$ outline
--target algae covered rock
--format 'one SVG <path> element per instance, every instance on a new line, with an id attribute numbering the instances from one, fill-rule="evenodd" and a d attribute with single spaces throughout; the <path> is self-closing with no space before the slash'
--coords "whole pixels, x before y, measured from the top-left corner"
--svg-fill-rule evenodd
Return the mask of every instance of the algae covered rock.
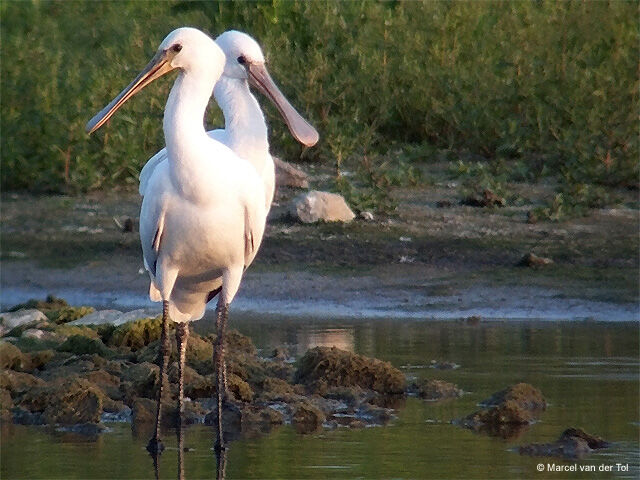
<path id="1" fill-rule="evenodd" d="M 292 419 L 292 422 L 299 433 L 309 433 L 317 430 L 322 425 L 326 418 L 325 414 L 320 409 L 308 402 L 300 402 L 295 408 Z"/>
<path id="2" fill-rule="evenodd" d="M 90 338 L 83 335 L 72 335 L 56 349 L 59 351 L 73 353 L 77 355 L 86 354 L 95 354 L 106 357 L 111 356 L 112 352 L 106 347 L 100 339 Z"/>
<path id="3" fill-rule="evenodd" d="M 64 324 L 84 317 L 89 314 L 95 312 L 94 308 L 86 306 L 75 307 L 71 306 L 66 306 L 56 310 L 50 310 L 45 313 L 49 320 L 57 324 Z"/>
<path id="4" fill-rule="evenodd" d="M 118 326 L 113 332 L 107 342 L 110 346 L 123 347 L 127 347 L 134 351 L 136 351 L 148 345 L 157 340 L 161 337 L 162 327 L 162 320 L 160 316 L 155 318 L 145 318 Z"/>
<path id="5" fill-rule="evenodd" d="M 44 422 L 48 424 L 66 424 L 99 423 L 103 407 L 104 394 L 97 386 L 85 379 L 76 378 L 55 380 L 39 387 L 34 388 L 25 394 L 21 401 L 21 406 L 25 407 L 32 412 L 41 412 Z"/>
<path id="6" fill-rule="evenodd" d="M 94 311 L 92 307 L 83 306 L 77 307 L 71 306 L 63 299 L 50 295 L 44 301 L 40 300 L 32 299 L 24 303 L 12 307 L 9 311 L 16 312 L 22 309 L 35 309 L 43 313 L 49 321 L 60 324 L 78 319 Z"/>
<path id="7" fill-rule="evenodd" d="M 531 444 L 519 447 L 519 453 L 522 455 L 559 457 L 571 459 L 583 458 L 594 450 L 608 448 L 610 444 L 599 437 L 590 434 L 581 429 L 575 428 L 570 428 L 565 430 L 555 442 L 543 444 Z"/>
<path id="8" fill-rule="evenodd" d="M 29 361 L 18 347 L 8 342 L 2 341 L 0 344 L 0 368 L 4 369 L 19 370 L 23 370 L 28 365 Z"/>
<path id="9" fill-rule="evenodd" d="M 541 392 L 530 384 L 520 383 L 495 393 L 489 398 L 480 403 L 484 408 L 467 416 L 457 422 L 464 427 L 494 435 L 509 438 L 516 436 L 522 431 L 521 427 L 526 426 L 537 420 L 546 407 L 546 402 Z"/>
<path id="10" fill-rule="evenodd" d="M 403 394 L 405 387 L 405 377 L 400 371 L 387 362 L 362 356 L 333 347 L 315 347 L 307 352 L 298 362 L 298 368 L 295 375 L 296 382 L 305 384 L 316 390 L 324 384 L 330 387 L 344 387 L 357 386 L 385 394 Z"/>
<path id="11" fill-rule="evenodd" d="M 424 379 L 416 384 L 415 388 L 419 397 L 426 400 L 435 401 L 448 398 L 457 398 L 463 396 L 463 391 L 454 384 L 445 381 L 433 379 Z"/>

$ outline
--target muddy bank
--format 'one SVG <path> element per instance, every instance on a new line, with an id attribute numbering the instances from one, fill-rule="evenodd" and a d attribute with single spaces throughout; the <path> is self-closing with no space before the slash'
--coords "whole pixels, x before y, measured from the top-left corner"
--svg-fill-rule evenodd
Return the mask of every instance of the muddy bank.
<path id="1" fill-rule="evenodd" d="M 558 319 L 637 320 L 638 282 L 638 211 L 631 208 L 595 211 L 590 216 L 559 223 L 527 224 L 524 207 L 474 208 L 455 205 L 439 209 L 438 199 L 451 197 L 454 192 L 442 185 L 397 192 L 399 207 L 392 217 L 376 217 L 375 222 L 357 219 L 347 225 L 335 224 L 304 225 L 287 221 L 283 214 L 295 190 L 282 190 L 278 194 L 258 257 L 246 274 L 234 310 L 296 315 L 303 314 L 333 317 L 464 318 L 474 315 L 492 319 Z M 52 293 L 79 303 L 128 309 L 147 305 L 147 276 L 143 273 L 138 236 L 136 230 L 140 199 L 134 193 L 95 193 L 84 197 L 34 197 L 26 195 L 4 195 L 0 231 L 3 241 L 0 303 L 4 306 Z M 532 268 L 519 266 L 523 257 L 529 255 L 551 259 L 554 263 Z M 124 219 L 132 219 L 134 232 L 121 230 Z"/>

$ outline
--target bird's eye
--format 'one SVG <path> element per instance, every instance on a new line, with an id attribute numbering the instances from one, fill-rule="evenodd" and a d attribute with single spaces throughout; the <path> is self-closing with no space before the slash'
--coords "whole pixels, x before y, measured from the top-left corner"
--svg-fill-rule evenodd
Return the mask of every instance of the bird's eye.
<path id="1" fill-rule="evenodd" d="M 180 44 L 176 44 L 172 46 L 171 49 L 173 51 L 176 53 L 180 52 L 182 49 L 182 45 Z"/>
<path id="2" fill-rule="evenodd" d="M 238 63 L 241 63 L 239 64 L 244 65 L 246 63 L 246 59 L 245 56 L 242 55 L 237 58 Z"/>

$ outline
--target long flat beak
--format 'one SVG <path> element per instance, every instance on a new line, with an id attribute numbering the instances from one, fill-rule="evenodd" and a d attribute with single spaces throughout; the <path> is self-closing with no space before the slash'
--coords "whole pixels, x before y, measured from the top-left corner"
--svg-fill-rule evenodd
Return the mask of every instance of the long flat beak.
<path id="1" fill-rule="evenodd" d="M 173 68 L 170 64 L 170 59 L 166 51 L 159 51 L 139 75 L 121 92 L 106 106 L 89 121 L 86 126 L 86 131 L 90 134 L 99 128 L 110 119 L 113 114 L 129 99 L 153 81 L 163 75 L 172 70 Z"/>
<path id="2" fill-rule="evenodd" d="M 308 147 L 315 145 L 319 139 L 319 134 L 296 110 L 289 102 L 276 85 L 270 76 L 266 68 L 263 64 L 250 64 L 248 68 L 250 83 L 271 100 L 275 104 L 286 123 L 291 133 L 296 140 Z"/>

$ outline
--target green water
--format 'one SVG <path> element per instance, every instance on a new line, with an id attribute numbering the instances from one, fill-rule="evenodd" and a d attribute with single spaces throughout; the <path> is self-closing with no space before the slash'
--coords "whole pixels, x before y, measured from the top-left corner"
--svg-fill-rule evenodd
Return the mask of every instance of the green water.
<path id="1" fill-rule="evenodd" d="M 291 426 L 284 425 L 269 434 L 233 441 L 227 456 L 226 478 L 320 478 L 458 478 L 462 479 L 563 478 L 637 478 L 640 472 L 639 437 L 639 324 L 572 322 L 506 323 L 494 322 L 471 326 L 461 322 L 354 321 L 336 322 L 243 318 L 232 319 L 233 326 L 249 336 L 266 355 L 275 346 L 286 344 L 295 355 L 316 344 L 331 344 L 390 361 L 410 376 L 436 378 L 454 382 L 469 393 L 461 399 L 433 404 L 409 397 L 390 426 L 352 430 L 341 428 L 307 435 L 297 434 Z M 52 432 L 42 427 L 2 425 L 1 478 L 70 478 L 87 479 L 154 478 L 153 462 L 144 449 L 150 432 L 134 432 L 129 424 L 110 424 L 112 431 L 95 438 Z M 539 421 L 508 440 L 477 434 L 449 423 L 477 409 L 476 403 L 508 385 L 521 380 L 540 388 L 550 405 Z M 613 443 L 612 447 L 578 461 L 525 457 L 514 451 L 519 445 L 553 441 L 567 427 L 580 427 Z M 211 448 L 214 434 L 211 427 L 193 425 L 185 430 L 184 479 L 216 478 L 216 462 Z M 177 441 L 174 432 L 165 434 L 167 449 L 160 459 L 159 478 L 178 478 Z M 538 463 L 576 466 L 577 472 L 537 472 Z M 429 368 L 430 360 L 451 361 L 461 366 L 453 371 Z M 580 466 L 595 466 L 595 472 L 580 472 Z M 204 331 L 211 326 L 204 320 L 197 328 Z M 627 471 L 617 471 L 616 463 L 629 467 Z"/>

